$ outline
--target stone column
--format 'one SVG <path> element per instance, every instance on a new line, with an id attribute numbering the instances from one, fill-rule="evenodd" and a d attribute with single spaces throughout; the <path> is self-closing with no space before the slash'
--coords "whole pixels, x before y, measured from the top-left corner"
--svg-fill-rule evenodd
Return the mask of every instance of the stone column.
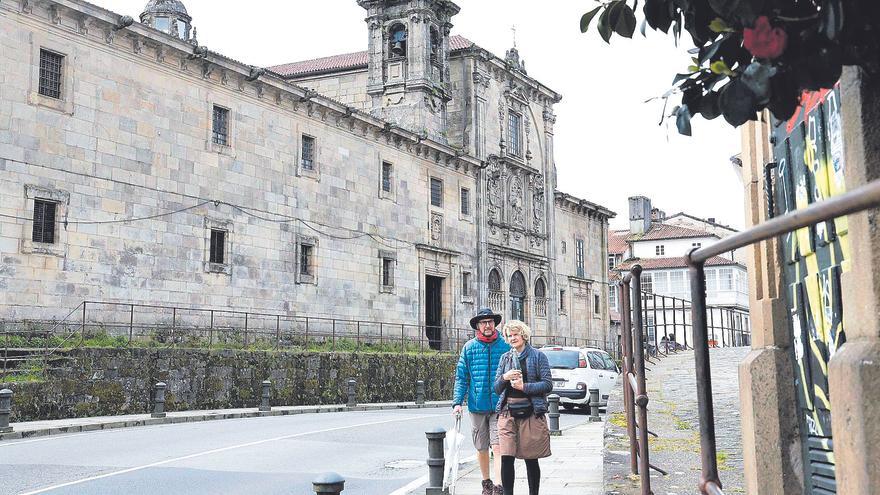
<path id="1" fill-rule="evenodd" d="M 857 495 L 880 494 L 880 411 L 876 400 L 880 395 L 880 274 L 880 231 L 877 226 L 880 221 L 880 213 L 874 209 L 848 216 L 848 232 L 851 248 L 849 269 L 842 274 L 843 308 L 847 341 L 831 359 L 829 365 L 829 379 L 838 493 Z M 843 121 L 846 190 L 852 190 L 871 181 L 880 179 L 880 78 L 863 75 L 857 68 L 845 68 L 841 81 L 841 114 Z"/>
<path id="2" fill-rule="evenodd" d="M 802 460 L 793 372 L 794 368 L 785 294 L 782 289 L 782 265 L 779 256 L 778 240 L 773 239 L 746 248 L 750 291 L 750 315 L 752 326 L 752 351 L 739 366 L 739 378 L 746 492 L 753 495 L 801 494 L 803 478 Z M 746 228 L 767 221 L 767 201 L 764 189 L 764 165 L 773 160 L 769 137 L 770 132 L 769 115 L 764 115 L 763 122 L 750 122 L 742 127 L 742 150 L 743 178 L 746 202 Z"/>

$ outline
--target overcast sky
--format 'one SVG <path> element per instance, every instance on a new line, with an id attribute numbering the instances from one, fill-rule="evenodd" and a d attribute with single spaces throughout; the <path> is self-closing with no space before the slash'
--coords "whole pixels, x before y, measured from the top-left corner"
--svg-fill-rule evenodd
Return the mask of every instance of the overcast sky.
<path id="1" fill-rule="evenodd" d="M 644 194 L 668 214 L 683 211 L 701 217 L 715 217 L 719 223 L 743 227 L 743 186 L 728 158 L 740 152 L 739 133 L 719 119 L 710 122 L 695 118 L 693 138 L 678 136 L 673 121 L 659 127 L 662 102 L 643 103 L 667 90 L 675 73 L 684 71 L 690 61 L 685 51 L 675 48 L 671 38 L 650 31 L 646 40 L 637 33 L 634 41 L 615 37 L 609 48 L 594 31 L 581 35 L 578 25 L 581 14 L 599 4 L 592 1 L 552 0 L 456 0 L 462 11 L 453 19 L 453 34 L 460 34 L 502 58 L 513 42 L 512 26 L 516 26 L 517 45 L 530 75 L 564 96 L 556 107 L 555 148 L 559 190 L 608 207 L 619 214 L 611 226 L 628 226 L 627 197 Z M 202 45 L 247 64 L 266 66 L 367 49 L 367 30 L 364 11 L 355 0 L 253 0 L 247 3 L 224 0 L 184 0 Z M 89 0 L 105 8 L 137 19 L 147 0 Z"/>

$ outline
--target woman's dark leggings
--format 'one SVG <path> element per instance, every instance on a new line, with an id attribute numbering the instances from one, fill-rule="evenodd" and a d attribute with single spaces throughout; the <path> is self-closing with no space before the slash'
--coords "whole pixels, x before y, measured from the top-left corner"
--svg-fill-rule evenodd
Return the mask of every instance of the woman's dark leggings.
<path id="1" fill-rule="evenodd" d="M 501 478 L 504 495 L 513 495 L 513 490 L 515 479 L 514 456 L 507 456 L 505 455 L 501 457 Z M 540 482 L 540 469 L 538 459 L 525 459 L 529 489 L 529 495 L 538 495 Z"/>

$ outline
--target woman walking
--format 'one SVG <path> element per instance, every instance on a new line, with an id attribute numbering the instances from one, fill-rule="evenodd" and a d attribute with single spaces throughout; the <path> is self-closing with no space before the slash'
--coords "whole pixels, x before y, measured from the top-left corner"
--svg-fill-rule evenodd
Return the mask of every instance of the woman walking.
<path id="1" fill-rule="evenodd" d="M 499 448 L 501 455 L 501 478 L 504 495 L 513 495 L 515 477 L 514 458 L 525 459 L 530 495 L 539 495 L 540 469 L 538 459 L 550 456 L 550 439 L 546 416 L 547 408 L 546 396 L 552 389 L 552 378 L 549 363 L 545 354 L 534 349 L 528 344 L 531 334 L 530 328 L 521 321 L 511 320 L 503 328 L 502 334 L 513 348 L 502 356 L 496 373 L 495 390 L 500 396 L 497 408 L 498 419 Z"/>

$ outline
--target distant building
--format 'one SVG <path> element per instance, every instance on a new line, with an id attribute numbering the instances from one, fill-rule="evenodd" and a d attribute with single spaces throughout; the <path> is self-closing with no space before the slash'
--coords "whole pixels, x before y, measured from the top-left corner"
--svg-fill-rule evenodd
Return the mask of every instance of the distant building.
<path id="1" fill-rule="evenodd" d="M 662 210 L 652 207 L 649 197 L 629 197 L 630 229 L 610 231 L 608 243 L 608 264 L 610 285 L 609 300 L 612 328 L 620 328 L 620 309 L 617 290 L 622 276 L 636 263 L 642 266 L 641 284 L 643 291 L 659 296 L 689 301 L 691 298 L 686 256 L 692 249 L 711 245 L 737 230 L 685 213 L 678 213 L 668 218 Z M 716 312 L 717 326 L 747 331 L 749 323 L 747 313 L 749 306 L 747 270 L 744 265 L 736 261 L 737 253 L 731 253 L 715 257 L 706 262 L 707 305 L 732 310 L 732 314 Z M 715 339 L 718 345 L 739 345 L 743 342 L 728 342 L 740 338 L 723 335 L 720 330 Z M 654 314 L 648 313 L 645 324 L 649 333 L 649 342 L 653 342 Z M 677 335 L 676 339 L 683 342 L 683 336 Z M 688 344 L 693 342 L 688 335 Z M 653 299 L 646 302 L 653 305 Z"/>

